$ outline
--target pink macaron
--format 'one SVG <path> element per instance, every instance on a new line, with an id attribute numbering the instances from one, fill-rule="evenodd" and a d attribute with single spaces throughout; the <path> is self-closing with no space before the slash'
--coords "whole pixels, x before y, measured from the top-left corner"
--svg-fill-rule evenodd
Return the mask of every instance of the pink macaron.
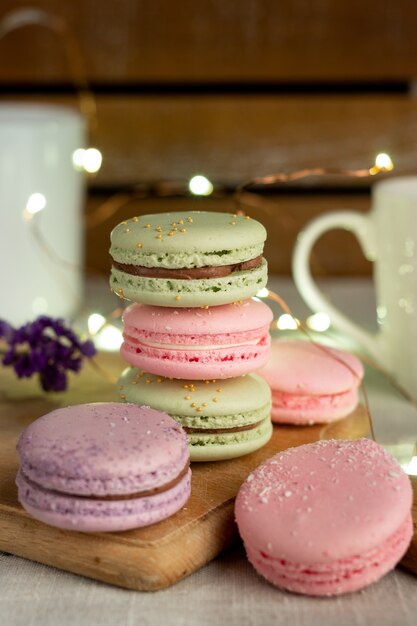
<path id="1" fill-rule="evenodd" d="M 329 440 L 293 448 L 274 456 L 249 475 L 238 494 L 235 506 L 236 521 L 250 561 L 258 572 L 274 585 L 298 593 L 320 596 L 332 596 L 361 589 L 379 579 L 394 567 L 404 555 L 411 540 L 413 529 L 411 513 L 412 491 L 409 479 L 391 455 L 372 440 L 362 439 L 355 441 Z"/>
<path id="2" fill-rule="evenodd" d="M 327 423 L 346 416 L 354 410 L 358 403 L 358 389 L 364 374 L 363 364 L 353 355 L 340 350 L 318 345 L 311 342 L 299 340 L 273 340 L 271 344 L 270 358 L 266 366 L 258 372 L 270 385 L 272 392 L 272 420 L 277 423 L 301 424 Z"/>
<path id="3" fill-rule="evenodd" d="M 123 316 L 124 328 L 124 342 L 121 348 L 121 354 L 130 364 L 151 373 L 167 377 L 182 378 L 190 380 L 228 378 L 246 374 L 263 366 L 268 361 L 270 342 L 269 327 L 273 317 L 271 309 L 261 301 L 249 299 L 238 303 L 207 308 L 166 308 L 137 304 L 133 304 L 126 309 Z"/>
<path id="4" fill-rule="evenodd" d="M 143 406 L 123 403 L 94 403 L 58 409 L 38 419 L 25 429 L 18 441 L 20 467 L 17 479 L 19 501 L 29 514 L 41 521 L 61 528 L 86 532 L 107 531 L 121 531 L 153 524 L 172 515 L 182 507 L 190 496 L 190 472 L 187 436 L 179 424 L 166 414 Z"/>

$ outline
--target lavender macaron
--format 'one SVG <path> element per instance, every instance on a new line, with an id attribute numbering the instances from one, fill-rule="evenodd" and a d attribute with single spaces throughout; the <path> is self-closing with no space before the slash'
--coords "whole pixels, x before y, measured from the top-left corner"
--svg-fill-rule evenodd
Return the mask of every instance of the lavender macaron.
<path id="1" fill-rule="evenodd" d="M 19 500 L 28 513 L 40 521 L 62 528 L 85 532 L 120 531 L 151 525 L 172 515 L 184 505 L 190 496 L 190 483 L 189 454 L 186 434 L 178 424 L 166 414 L 143 406 L 123 403 L 93 403 L 54 410 L 35 421 L 21 434 L 17 447 L 20 459 L 20 468 L 17 478 Z"/>

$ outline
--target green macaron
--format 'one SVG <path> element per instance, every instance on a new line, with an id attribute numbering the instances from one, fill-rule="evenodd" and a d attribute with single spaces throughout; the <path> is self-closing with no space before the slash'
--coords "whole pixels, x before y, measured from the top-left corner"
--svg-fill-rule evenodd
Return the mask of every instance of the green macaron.
<path id="1" fill-rule="evenodd" d="M 265 228 L 258 222 L 248 217 L 226 213 L 193 211 L 145 215 L 133 218 L 121 223 L 112 231 L 110 254 L 112 258 L 111 287 L 117 295 L 132 301 L 159 306 L 174 307 L 194 307 L 223 305 L 254 296 L 267 283 L 267 264 L 262 255 L 266 234 Z"/>
<path id="2" fill-rule="evenodd" d="M 271 395 L 269 386 L 262 378 L 254 374 L 223 380 L 210 380 L 198 381 L 176 380 L 153 375 L 134 368 L 128 368 L 121 375 L 118 382 L 118 389 L 121 399 L 127 402 L 141 404 L 167 413 L 182 425 L 188 435 L 192 461 L 208 461 L 223 460 L 245 455 L 265 445 L 272 435 L 271 413 Z"/>

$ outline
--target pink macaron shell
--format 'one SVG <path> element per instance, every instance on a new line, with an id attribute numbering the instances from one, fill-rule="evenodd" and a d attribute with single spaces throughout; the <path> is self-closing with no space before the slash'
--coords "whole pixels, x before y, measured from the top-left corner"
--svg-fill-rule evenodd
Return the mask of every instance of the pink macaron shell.
<path id="1" fill-rule="evenodd" d="M 124 330 L 124 342 L 121 349 L 121 354 L 129 364 L 157 375 L 195 380 L 207 378 L 227 378 L 246 374 L 264 366 L 268 360 L 270 343 L 269 328 L 273 315 L 269 307 L 262 302 L 252 299 L 239 303 L 219 306 L 205 309 L 193 308 L 165 308 L 136 304 L 129 306 L 123 314 Z"/>
<path id="2" fill-rule="evenodd" d="M 364 373 L 363 365 L 354 355 L 340 350 L 300 340 L 273 340 L 271 344 L 270 362 L 259 372 L 270 385 L 273 390 L 282 391 L 289 394 L 313 396 L 329 395 L 341 393 L 359 385 Z"/>
<path id="3" fill-rule="evenodd" d="M 154 524 L 171 516 L 184 506 L 190 496 L 191 488 L 191 470 L 171 489 L 152 496 L 112 501 L 95 499 L 81 498 L 50 492 L 28 482 L 22 473 L 18 474 L 17 480 L 19 499 L 26 511 L 36 519 L 50 525 L 65 529 L 83 532 L 96 532 L 123 531 Z"/>
<path id="4" fill-rule="evenodd" d="M 258 572 L 274 585 L 296 593 L 315 596 L 332 596 L 357 591 L 377 581 L 394 568 L 404 555 L 409 545 L 413 532 L 413 521 L 410 513 L 404 523 L 398 531 L 379 547 L 365 554 L 349 559 L 339 561 L 326 566 L 315 564 L 313 569 L 310 563 L 300 563 L 294 564 L 285 560 L 269 558 L 264 552 L 258 551 L 245 544 L 248 558 Z"/>
<path id="5" fill-rule="evenodd" d="M 222 334 L 253 330 L 267 326 L 271 323 L 273 316 L 271 309 L 263 302 L 253 299 L 248 299 L 238 303 L 206 308 L 172 308 L 147 305 L 135 303 L 127 307 L 123 314 L 123 321 L 126 332 L 134 336 L 137 332 L 158 333 L 166 333 L 178 335 L 195 336 L 197 341 L 199 335 Z"/>
<path id="6" fill-rule="evenodd" d="M 217 378 L 224 379 L 247 374 L 262 367 L 267 363 L 269 356 L 270 337 L 267 329 L 266 332 L 255 345 L 251 344 L 226 348 L 221 348 L 218 342 L 213 349 L 203 350 L 195 349 L 191 351 L 187 350 L 164 349 L 138 344 L 126 338 L 121 348 L 121 356 L 131 365 L 154 374 L 169 377 L 196 380 Z M 209 337 L 211 342 L 215 342 L 217 337 L 213 335 Z M 245 339 L 243 332 L 240 341 Z M 175 342 L 174 336 L 170 344 Z"/>
<path id="7" fill-rule="evenodd" d="M 235 507 L 236 520 L 250 559 L 261 574 L 265 573 L 268 580 L 290 590 L 317 595 L 330 595 L 354 590 L 376 580 L 397 563 L 405 552 L 411 538 L 410 512 L 412 501 L 412 493 L 410 481 L 395 460 L 381 446 L 370 440 L 362 439 L 355 441 L 323 441 L 290 449 L 271 458 L 249 475 L 238 494 Z"/>
<path id="8" fill-rule="evenodd" d="M 59 409 L 39 418 L 24 430 L 17 444 L 22 472 L 31 480 L 44 488 L 60 491 L 67 494 L 103 496 L 110 495 L 122 495 L 152 489 L 175 479 L 185 466 L 189 458 L 187 438 L 180 426 L 167 414 L 134 404 L 122 403 L 92 403 Z"/>
<path id="9" fill-rule="evenodd" d="M 338 394 L 322 396 L 298 396 L 272 390 L 272 406 L 271 417 L 273 422 L 301 425 L 320 423 L 328 423 L 346 416 L 350 414 L 356 407 L 358 403 L 358 391 L 356 387 L 350 390 Z"/>

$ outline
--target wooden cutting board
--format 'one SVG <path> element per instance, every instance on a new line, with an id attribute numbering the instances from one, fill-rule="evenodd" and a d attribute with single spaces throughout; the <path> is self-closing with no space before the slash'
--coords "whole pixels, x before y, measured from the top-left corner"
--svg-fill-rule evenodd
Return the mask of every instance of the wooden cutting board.
<path id="1" fill-rule="evenodd" d="M 70 390 L 64 394 L 42 394 L 34 381 L 17 381 L 9 371 L 2 370 L 0 380 L 0 549 L 36 561 L 122 587 L 139 590 L 157 590 L 170 586 L 201 567 L 239 539 L 233 513 L 234 499 L 239 487 L 251 470 L 278 451 L 322 438 L 356 438 L 367 434 L 369 429 L 365 411 L 361 408 L 344 420 L 330 426 L 292 427 L 275 427 L 272 439 L 263 449 L 242 458 L 224 462 L 193 464 L 192 495 L 186 507 L 169 519 L 150 527 L 121 533 L 84 534 L 56 529 L 32 519 L 18 503 L 15 482 L 18 462 L 15 447 L 20 432 L 32 421 L 43 414 L 60 406 L 96 401 L 108 401 L 117 399 L 112 386 L 102 372 L 117 376 L 124 365 L 117 355 L 102 354 L 98 357 L 101 372 L 87 365 L 82 373 L 71 379 Z M 417 572 L 417 536 L 403 562 L 405 566 Z M 417 520 L 416 506 L 413 511 Z"/>

